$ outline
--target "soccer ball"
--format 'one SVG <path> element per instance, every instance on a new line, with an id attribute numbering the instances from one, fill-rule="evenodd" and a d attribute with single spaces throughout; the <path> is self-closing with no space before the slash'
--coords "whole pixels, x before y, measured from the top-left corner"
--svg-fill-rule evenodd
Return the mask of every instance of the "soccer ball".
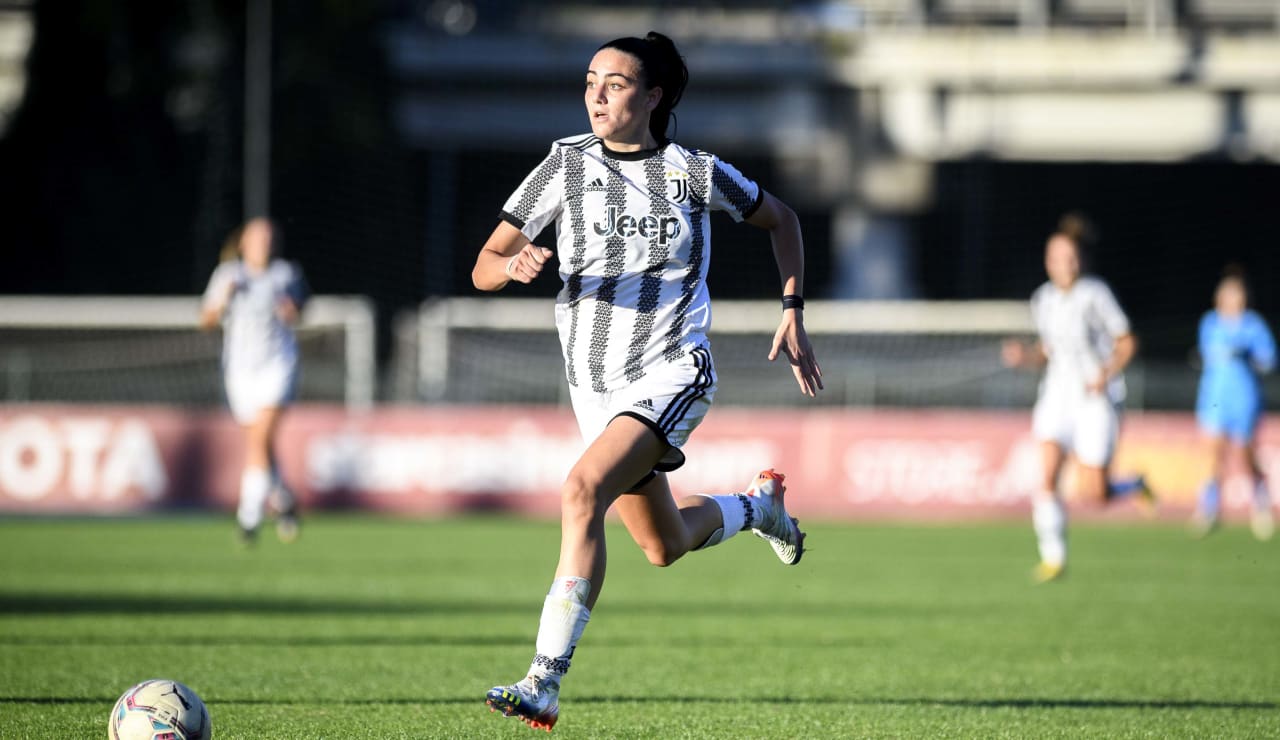
<path id="1" fill-rule="evenodd" d="M 210 719 L 204 703 L 194 691 L 179 682 L 163 679 L 151 679 L 133 686 L 118 699 L 109 717 L 108 732 L 110 740 L 208 740 L 212 736 Z"/>

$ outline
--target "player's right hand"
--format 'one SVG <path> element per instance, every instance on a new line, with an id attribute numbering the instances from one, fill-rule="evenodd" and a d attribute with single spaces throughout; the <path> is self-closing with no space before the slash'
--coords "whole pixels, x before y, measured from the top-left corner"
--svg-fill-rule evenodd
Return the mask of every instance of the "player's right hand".
<path id="1" fill-rule="evenodd" d="M 1013 368 L 1021 367 L 1026 362 L 1026 346 L 1019 340 L 1013 339 L 1009 339 L 1002 342 L 1001 353 L 1002 364 L 1006 367 Z"/>
<path id="2" fill-rule="evenodd" d="M 550 249 L 536 246 L 532 244 L 526 244 L 516 255 L 509 260 L 505 268 L 505 272 L 510 279 L 525 284 L 529 284 L 540 274 L 554 253 Z"/>

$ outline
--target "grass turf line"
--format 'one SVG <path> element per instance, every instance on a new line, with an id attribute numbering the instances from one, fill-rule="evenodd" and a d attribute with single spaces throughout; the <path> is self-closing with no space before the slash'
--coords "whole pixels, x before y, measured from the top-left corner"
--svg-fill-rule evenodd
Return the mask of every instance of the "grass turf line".
<path id="1" fill-rule="evenodd" d="M 764 542 L 745 535 L 662 570 L 649 566 L 621 528 L 612 526 L 609 579 L 564 686 L 558 737 L 1252 737 L 1273 735 L 1280 726 L 1280 550 L 1230 528 L 1198 543 L 1171 527 L 1078 526 L 1073 531 L 1071 573 L 1060 583 L 1032 587 L 1033 541 L 1027 525 L 887 526 L 809 526 L 811 551 L 795 569 L 780 566 Z M 237 550 L 230 520 L 197 517 L 114 520 L 0 519 L 0 737 L 101 737 L 112 702 L 127 687 L 150 676 L 180 679 L 205 697 L 218 738 L 535 737 L 522 724 L 487 713 L 482 698 L 489 685 L 519 679 L 527 665 L 559 542 L 555 524 L 498 518 L 415 521 L 317 515 L 294 546 L 265 539 L 255 550 Z"/>

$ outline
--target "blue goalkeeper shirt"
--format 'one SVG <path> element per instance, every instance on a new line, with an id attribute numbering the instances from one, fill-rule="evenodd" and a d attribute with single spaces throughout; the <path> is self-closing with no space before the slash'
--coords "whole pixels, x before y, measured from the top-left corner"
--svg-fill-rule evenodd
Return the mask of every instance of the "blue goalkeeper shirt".
<path id="1" fill-rule="evenodd" d="M 1274 369 L 1276 362 L 1276 343 L 1264 320 L 1255 311 L 1248 310 L 1236 317 L 1226 317 L 1215 311 L 1207 312 L 1201 320 L 1199 330 L 1199 349 L 1203 362 L 1197 405 L 1197 416 L 1201 426 L 1213 434 L 1225 434 L 1242 441 L 1250 440 L 1263 404 L 1258 375 Z"/>

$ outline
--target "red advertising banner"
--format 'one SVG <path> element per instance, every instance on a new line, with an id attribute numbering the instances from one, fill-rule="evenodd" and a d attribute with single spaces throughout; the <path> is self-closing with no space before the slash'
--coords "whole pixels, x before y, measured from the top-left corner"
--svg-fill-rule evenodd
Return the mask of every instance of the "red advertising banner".
<path id="1" fill-rule="evenodd" d="M 777 410 L 722 408 L 712 412 L 685 449 L 689 463 L 670 477 L 677 493 L 740 491 L 759 469 L 772 466 L 788 474 L 788 506 L 799 516 L 826 518 L 972 518 L 1023 514 L 1039 479 L 1039 450 L 1029 434 L 1029 413 L 947 411 Z M 308 508 L 358 508 L 410 514 L 433 514 L 498 509 L 552 516 L 558 509 L 558 487 L 583 447 L 570 411 L 556 406 L 384 407 L 352 414 L 340 407 L 304 404 L 288 411 L 279 436 L 279 460 L 285 478 Z M 121 513 L 163 508 L 233 508 L 236 499 L 243 456 L 241 432 L 226 413 L 152 407 L 11 405 L 0 407 L 0 513 Z M 1145 414 L 1126 417 L 1115 471 L 1145 473 L 1171 515 L 1186 514 L 1209 468 L 1208 452 L 1189 414 Z M 1280 441 L 1273 422 L 1264 423 L 1259 447 L 1264 468 L 1280 474 Z M 1245 481 L 1234 477 L 1225 488 L 1227 508 L 1241 510 L 1249 499 Z M 1080 505 L 1080 513 L 1102 512 L 1100 506 Z M 1118 506 L 1121 517 L 1133 510 Z"/>

